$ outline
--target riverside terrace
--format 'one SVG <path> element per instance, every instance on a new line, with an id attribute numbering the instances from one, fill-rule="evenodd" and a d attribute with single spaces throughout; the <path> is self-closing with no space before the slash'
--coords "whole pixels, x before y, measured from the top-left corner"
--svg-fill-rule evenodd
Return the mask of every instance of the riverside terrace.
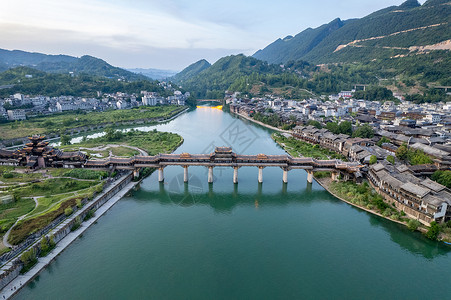
<path id="1" fill-rule="evenodd" d="M 139 169 L 147 167 L 152 168 L 157 168 L 159 171 L 159 182 L 164 181 L 164 175 L 163 171 L 166 166 L 182 166 L 184 169 L 184 181 L 188 182 L 188 166 L 203 166 L 208 167 L 208 182 L 213 183 L 213 167 L 234 167 L 233 183 L 238 183 L 238 169 L 241 167 L 258 167 L 259 171 L 258 176 L 258 182 L 263 182 L 263 168 L 268 167 L 279 167 L 283 169 L 283 182 L 287 183 L 288 171 L 292 169 L 303 169 L 307 171 L 308 175 L 307 181 L 311 183 L 313 180 L 313 172 L 320 171 L 330 171 L 334 180 L 338 179 L 338 175 L 342 175 L 343 180 L 359 180 L 362 176 L 360 168 L 364 166 L 356 162 L 343 162 L 339 160 L 318 160 L 311 158 L 294 158 L 288 155 L 267 155 L 263 154 L 253 155 L 239 155 L 233 152 L 231 147 L 217 147 L 214 153 L 208 154 L 191 154 L 187 153 L 177 154 L 161 154 L 154 156 L 135 156 L 131 158 L 111 158 L 103 160 L 88 160 L 83 167 L 93 169 L 108 169 L 106 170 L 120 169 L 133 170 L 138 177 Z"/>

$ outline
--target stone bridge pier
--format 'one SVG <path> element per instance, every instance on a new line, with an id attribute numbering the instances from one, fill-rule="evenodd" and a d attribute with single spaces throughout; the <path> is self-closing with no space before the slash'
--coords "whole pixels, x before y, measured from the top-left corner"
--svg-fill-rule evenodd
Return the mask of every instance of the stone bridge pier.
<path id="1" fill-rule="evenodd" d="M 306 170 L 307 172 L 307 176 L 308 174 L 307 178 L 307 182 L 311 184 L 313 183 L 313 170 Z"/>
<path id="2" fill-rule="evenodd" d="M 290 169 L 286 167 L 282 167 L 283 173 L 283 183 L 288 183 L 288 172 Z"/>
<path id="3" fill-rule="evenodd" d="M 161 167 L 161 165 L 158 169 L 158 178 L 159 182 L 164 182 L 164 167 Z"/>
<path id="4" fill-rule="evenodd" d="M 186 164 L 184 167 L 183 165 L 184 171 L 184 182 L 187 183 L 189 178 L 188 170 L 188 166 Z"/>
<path id="5" fill-rule="evenodd" d="M 233 176 L 233 183 L 236 184 L 238 183 L 238 171 L 239 167 L 235 166 L 234 168 L 233 166 L 234 171 Z"/>
<path id="6" fill-rule="evenodd" d="M 213 166 L 209 166 L 208 169 L 208 183 L 213 183 L 214 176 L 213 175 Z"/>
<path id="7" fill-rule="evenodd" d="M 258 169 L 258 183 L 263 183 L 263 171 L 264 167 L 259 166 Z"/>

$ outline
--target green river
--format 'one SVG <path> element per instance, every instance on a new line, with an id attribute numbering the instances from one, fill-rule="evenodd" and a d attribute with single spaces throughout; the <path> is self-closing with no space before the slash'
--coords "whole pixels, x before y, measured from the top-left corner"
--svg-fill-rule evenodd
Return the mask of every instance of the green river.
<path id="1" fill-rule="evenodd" d="M 425 239 L 421 234 L 410 232 L 404 227 L 355 208 L 335 198 L 316 183 L 308 184 L 303 170 L 290 170 L 287 184 L 282 184 L 282 169 L 264 168 L 262 185 L 257 182 L 258 168 L 240 168 L 237 186 L 232 183 L 233 172 L 231 168 L 214 168 L 214 184 L 207 184 L 207 170 L 203 167 L 189 167 L 190 183 L 183 184 L 183 169 L 179 167 L 166 167 L 164 184 L 159 184 L 157 171 L 143 181 L 139 188 L 120 201 L 81 237 L 68 248 L 46 269 L 17 295 L 15 299 L 385 299 L 451 299 L 451 249 L 442 244 Z M 154 129 L 174 132 L 184 136 L 184 144 L 175 152 L 210 153 L 217 146 L 232 146 L 235 152 L 242 154 L 284 154 L 283 150 L 270 138 L 271 131 L 238 118 L 214 108 L 198 108 L 166 124 L 137 128 L 145 131 Z"/>

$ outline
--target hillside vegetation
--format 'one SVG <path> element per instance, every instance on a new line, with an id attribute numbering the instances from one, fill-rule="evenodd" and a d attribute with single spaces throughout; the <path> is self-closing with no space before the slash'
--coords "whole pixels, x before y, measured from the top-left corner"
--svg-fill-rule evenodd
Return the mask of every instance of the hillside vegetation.
<path id="1" fill-rule="evenodd" d="M 207 60 L 203 59 L 192 64 L 171 78 L 170 79 L 175 82 L 181 84 L 182 84 L 188 79 L 197 75 L 206 69 L 208 69 L 211 65 Z"/>
<path id="2" fill-rule="evenodd" d="M 12 88 L 0 89 L 0 97 L 7 97 L 12 94 L 20 92 L 24 94 L 53 96 L 68 95 L 90 97 L 97 97 L 97 90 L 106 93 L 124 92 L 131 93 L 138 93 L 144 90 L 157 92 L 165 96 L 168 92 L 158 85 L 158 82 L 147 79 L 134 81 L 120 81 L 83 73 L 72 76 L 68 74 L 58 74 L 48 73 L 28 67 L 16 67 L 0 73 L 0 85 L 5 85 L 14 84 Z M 32 75 L 32 78 L 26 78 L 25 75 Z"/>
<path id="3" fill-rule="evenodd" d="M 27 66 L 42 71 L 50 73 L 68 74 L 69 72 L 73 72 L 75 74 L 81 74 L 83 73 L 101 77 L 114 78 L 120 78 L 128 80 L 142 80 L 146 78 L 145 76 L 128 71 L 111 65 L 101 59 L 86 55 L 79 58 L 66 55 L 50 55 L 39 53 L 32 53 L 24 51 L 16 50 L 11 51 L 9 50 L 0 49 L 0 71 L 20 66 Z"/>
<path id="4" fill-rule="evenodd" d="M 336 93 L 342 90 L 351 90 L 355 84 L 369 84 L 371 89 L 379 88 L 383 95 L 387 95 L 391 98 L 392 92 L 387 91 L 387 88 L 407 95 L 410 90 L 421 91 L 413 100 L 418 103 L 425 102 L 434 102 L 450 99 L 443 91 L 433 89 L 429 86 L 442 85 L 451 85 L 451 53 L 447 51 L 437 51 L 432 53 L 421 55 L 382 59 L 365 63 L 355 63 L 333 64 L 317 66 L 304 61 L 290 61 L 282 67 L 265 63 L 254 58 L 241 55 L 225 57 L 210 67 L 185 81 L 183 86 L 199 98 L 213 98 L 220 99 L 224 97 L 224 91 L 240 92 L 250 97 L 255 96 L 263 96 L 270 93 L 294 99 L 299 99 L 316 95 Z M 378 97 L 364 96 L 369 100 L 380 100 L 380 93 L 373 93 Z"/>
<path id="5" fill-rule="evenodd" d="M 279 39 L 263 49 L 256 52 L 253 56 L 271 63 L 285 63 L 291 60 L 305 60 L 318 63 L 368 61 L 372 59 L 388 58 L 398 55 L 405 55 L 410 53 L 409 47 L 431 45 L 451 39 L 451 8 L 450 1 L 438 0 L 429 0 L 422 6 L 415 0 L 409 0 L 398 6 L 392 6 L 373 13 L 363 18 L 344 21 L 338 19 L 314 29 L 309 28 L 292 38 Z"/>
<path id="6" fill-rule="evenodd" d="M 257 51 L 251 58 L 241 55 L 224 57 L 210 67 L 203 65 L 201 70 L 197 62 L 179 74 L 183 79 L 183 86 L 199 98 L 223 98 L 223 91 L 240 92 L 249 97 L 265 95 L 269 93 L 293 99 L 300 99 L 316 95 L 337 93 L 343 90 L 353 89 L 357 84 L 369 85 L 370 89 L 380 91 L 376 93 L 366 93 L 363 97 L 369 100 L 380 100 L 380 95 L 389 95 L 389 99 L 394 92 L 406 95 L 407 99 L 419 103 L 451 100 L 444 92 L 433 87 L 451 85 L 451 1 L 437 0 L 430 0 L 421 5 L 415 0 L 409 0 L 398 6 L 392 6 L 375 12 L 363 18 L 343 21 L 338 18 L 329 23 L 314 29 L 309 28 L 294 36 L 279 39 L 262 50 Z"/>

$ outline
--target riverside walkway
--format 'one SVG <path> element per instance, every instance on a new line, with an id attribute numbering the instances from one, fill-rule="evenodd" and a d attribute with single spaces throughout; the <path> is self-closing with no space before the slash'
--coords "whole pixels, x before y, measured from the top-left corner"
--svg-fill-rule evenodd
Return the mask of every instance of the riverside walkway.
<path id="1" fill-rule="evenodd" d="M 188 166 L 203 166 L 208 168 L 208 182 L 213 183 L 213 167 L 231 167 L 234 169 L 233 182 L 238 184 L 238 169 L 241 167 L 257 167 L 259 171 L 258 176 L 258 182 L 263 182 L 263 169 L 267 167 L 279 167 L 283 169 L 283 182 L 287 182 L 287 172 L 292 169 L 303 169 L 307 171 L 308 175 L 307 181 L 311 183 L 313 180 L 313 172 L 322 171 L 331 171 L 334 180 L 338 175 L 342 175 L 345 180 L 361 177 L 360 169 L 364 166 L 355 162 L 344 162 L 340 160 L 317 160 L 313 158 L 294 158 L 288 155 L 267 155 L 263 154 L 253 155 L 239 155 L 233 152 L 231 147 L 217 147 L 213 153 L 207 154 L 191 154 L 187 153 L 177 154 L 161 154 L 153 156 L 136 156 L 129 158 L 111 158 L 100 160 L 89 160 L 84 163 L 84 168 L 113 170 L 111 169 L 118 169 L 133 170 L 138 177 L 140 168 L 156 168 L 159 172 L 159 182 L 164 181 L 164 168 L 168 166 L 180 166 L 184 168 L 184 181 L 188 182 Z"/>

